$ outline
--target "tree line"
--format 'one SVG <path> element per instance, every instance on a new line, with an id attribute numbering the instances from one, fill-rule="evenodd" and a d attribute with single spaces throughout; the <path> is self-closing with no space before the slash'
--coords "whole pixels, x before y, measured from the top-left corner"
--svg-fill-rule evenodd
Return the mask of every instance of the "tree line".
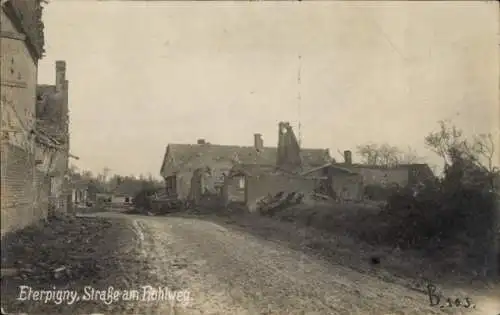
<path id="1" fill-rule="evenodd" d="M 493 173 L 498 172 L 498 168 L 494 166 L 495 147 L 494 138 L 491 133 L 474 135 L 473 137 L 468 139 L 464 137 L 463 131 L 456 127 L 448 121 L 438 121 L 439 129 L 428 134 L 424 140 L 427 147 L 441 158 L 445 167 L 453 163 L 452 156 L 458 154 L 482 170 Z M 389 167 L 404 164 L 425 163 L 426 159 L 418 155 L 416 151 L 409 146 L 405 149 L 385 143 L 380 144 L 372 143 L 368 143 L 356 146 L 356 152 L 361 159 L 361 163 L 371 165 L 385 166 Z"/>
<path id="2" fill-rule="evenodd" d="M 69 168 L 69 174 L 72 182 L 76 182 L 82 180 L 90 186 L 90 188 L 98 192 L 107 193 L 120 193 L 134 196 L 142 190 L 146 189 L 148 190 L 161 188 L 163 185 L 162 181 L 155 178 L 150 174 L 146 175 L 142 174 L 138 176 L 130 175 L 123 176 L 123 175 L 114 174 L 110 175 L 110 168 L 106 167 L 96 174 L 89 170 L 82 170 L 72 164 Z"/>

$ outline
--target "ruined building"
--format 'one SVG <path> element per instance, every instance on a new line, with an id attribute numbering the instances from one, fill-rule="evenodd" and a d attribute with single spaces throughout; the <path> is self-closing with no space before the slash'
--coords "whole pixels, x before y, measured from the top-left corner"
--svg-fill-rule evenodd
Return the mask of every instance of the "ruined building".
<path id="1" fill-rule="evenodd" d="M 46 171 L 47 165 L 42 143 L 52 141 L 54 137 L 43 135 L 47 129 L 39 123 L 39 106 L 40 100 L 37 101 L 37 81 L 38 63 L 44 52 L 44 38 L 43 25 L 41 17 L 42 12 L 41 1 L 35 0 L 30 1 L 22 0 L 2 0 L 0 9 L 1 57 L 0 91 L 1 109 L 1 229 L 2 240 L 5 233 L 17 230 L 44 218 L 47 216 L 51 180 Z M 56 99 L 63 95 L 61 103 L 67 107 L 67 87 L 65 92 L 58 94 Z M 62 135 L 68 145 L 67 136 L 63 127 Z M 64 165 L 67 160 L 67 154 L 59 165 Z M 67 152 L 67 149 L 58 148 L 59 152 Z M 60 170 L 62 175 L 63 166 Z"/>
<path id="2" fill-rule="evenodd" d="M 189 198 L 191 193 L 200 189 L 193 189 L 200 182 L 205 186 L 210 186 L 210 190 L 214 190 L 216 194 L 221 194 L 225 177 L 235 165 L 247 165 L 270 166 L 293 171 L 320 166 L 332 160 L 328 149 L 300 149 L 289 123 L 280 123 L 278 147 L 265 146 L 261 134 L 254 134 L 254 146 L 244 146 L 211 144 L 201 139 L 195 144 L 171 144 L 167 146 L 160 172 L 165 181 L 167 195 L 182 199 Z M 209 179 L 196 170 L 203 170 L 203 174 L 210 174 Z M 195 185 L 193 185 L 193 175 L 201 175 L 195 178 Z"/>
<path id="3" fill-rule="evenodd" d="M 1 87 L 1 188 L 1 233 L 2 237 L 6 232 L 18 229 L 46 216 L 46 211 L 35 204 L 36 189 L 34 183 L 40 178 L 35 168 L 35 138 L 32 132 L 35 128 L 36 111 L 35 107 L 36 101 L 37 69 L 38 61 L 42 58 L 43 50 L 43 26 L 41 22 L 41 8 L 38 1 L 12 1 L 1 1 L 0 15 L 1 45 L 1 73 L 0 77 Z"/>
<path id="4" fill-rule="evenodd" d="M 36 123 L 35 127 L 36 155 L 36 169 L 44 174 L 44 186 L 38 188 L 44 191 L 40 195 L 48 197 L 48 205 L 51 210 L 62 212 L 66 212 L 71 193 L 68 184 L 67 176 L 69 164 L 69 124 L 68 101 L 68 80 L 66 80 L 66 63 L 63 61 L 56 61 L 55 70 L 55 85 L 37 85 Z"/>
<path id="5" fill-rule="evenodd" d="M 302 169 L 303 165 L 302 166 L 301 150 L 297 139 L 292 129 L 292 128 L 288 122 L 280 122 L 278 128 L 279 126 L 279 132 L 278 145 L 276 159 L 276 166 L 284 170 L 291 171 L 297 171 Z"/>

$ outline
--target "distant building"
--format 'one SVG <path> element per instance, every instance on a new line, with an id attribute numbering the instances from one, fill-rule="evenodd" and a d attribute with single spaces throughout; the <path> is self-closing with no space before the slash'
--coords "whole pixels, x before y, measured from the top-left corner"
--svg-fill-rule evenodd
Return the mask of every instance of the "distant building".
<path id="1" fill-rule="evenodd" d="M 130 204 L 135 196 L 141 191 L 142 187 L 142 183 L 139 182 L 123 181 L 110 190 L 112 197 L 112 203 L 126 204 Z"/>
<path id="2" fill-rule="evenodd" d="M 362 178 L 363 186 L 375 186 L 388 187 L 396 185 L 402 187 L 411 187 L 415 188 L 422 187 L 428 183 L 434 182 L 436 178 L 429 165 L 421 163 L 409 164 L 400 164 L 393 166 L 386 166 L 352 163 L 352 156 L 351 151 L 344 151 L 344 163 L 334 163 L 335 166 L 360 174 Z"/>
<path id="3" fill-rule="evenodd" d="M 352 163 L 352 155 L 351 151 L 344 151 L 344 163 L 329 163 L 319 167 L 304 172 L 303 175 L 312 175 L 325 178 L 321 182 L 319 189 L 324 193 L 340 200 L 354 201 L 363 199 L 365 197 L 365 187 L 370 186 L 390 187 L 396 185 L 402 187 L 408 186 L 413 187 L 421 187 L 430 180 L 433 181 L 435 177 L 430 167 L 426 164 L 402 164 L 391 167 L 387 167 L 376 165 L 356 164 Z"/>
<path id="4" fill-rule="evenodd" d="M 90 203 L 94 200 L 95 202 L 95 198 L 92 198 L 92 189 L 90 181 L 85 179 L 73 179 L 70 185 L 72 194 L 72 198 L 71 202 L 77 206 L 85 206 Z"/>
<path id="5" fill-rule="evenodd" d="M 416 186 L 430 180 L 434 180 L 435 176 L 430 168 L 427 164 L 403 164 L 391 167 L 383 167 L 372 165 L 363 165 L 362 164 L 349 166 L 341 165 L 362 175 L 363 179 L 364 185 L 376 185 L 389 186 L 395 184 L 402 187 L 407 186 Z"/>

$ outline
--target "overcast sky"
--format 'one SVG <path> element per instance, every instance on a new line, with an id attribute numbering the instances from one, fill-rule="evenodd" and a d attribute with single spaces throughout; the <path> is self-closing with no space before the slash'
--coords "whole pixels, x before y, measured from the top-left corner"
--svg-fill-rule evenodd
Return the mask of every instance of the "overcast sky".
<path id="1" fill-rule="evenodd" d="M 369 142 L 385 142 L 404 147 L 411 145 L 434 164 L 440 161 L 424 148 L 423 137 L 437 127 L 438 119 L 451 119 L 468 134 L 499 130 L 499 103 L 498 6 L 493 2 L 308 2 L 106 2 L 53 0 L 45 7 L 46 55 L 39 67 L 39 83 L 54 83 L 54 60 L 66 60 L 70 92 L 71 152 L 81 158 L 75 165 L 98 173 L 105 165 L 118 174 L 158 174 L 167 143 L 195 143 L 199 137 L 216 144 L 253 145 L 253 133 L 262 133 L 265 145 L 276 146 L 278 120 L 290 121 L 298 135 L 297 124 L 300 116 L 302 147 L 329 148 L 333 156 L 339 159 L 338 150 L 354 149 L 357 145 Z M 301 85 L 297 81 L 300 54 L 302 62 Z"/>

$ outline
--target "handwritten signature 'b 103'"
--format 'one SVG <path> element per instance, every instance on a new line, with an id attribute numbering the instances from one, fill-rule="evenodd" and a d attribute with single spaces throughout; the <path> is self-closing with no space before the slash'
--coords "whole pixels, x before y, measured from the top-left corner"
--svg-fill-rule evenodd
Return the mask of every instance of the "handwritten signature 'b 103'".
<path id="1" fill-rule="evenodd" d="M 472 308 L 473 310 L 477 306 L 472 302 L 471 298 L 467 297 L 463 298 L 464 299 L 456 298 L 454 299 L 450 297 L 445 298 L 443 295 L 438 293 L 436 286 L 432 284 L 427 284 L 427 293 L 429 300 L 430 306 L 444 308 L 460 307 L 467 308 Z"/>

